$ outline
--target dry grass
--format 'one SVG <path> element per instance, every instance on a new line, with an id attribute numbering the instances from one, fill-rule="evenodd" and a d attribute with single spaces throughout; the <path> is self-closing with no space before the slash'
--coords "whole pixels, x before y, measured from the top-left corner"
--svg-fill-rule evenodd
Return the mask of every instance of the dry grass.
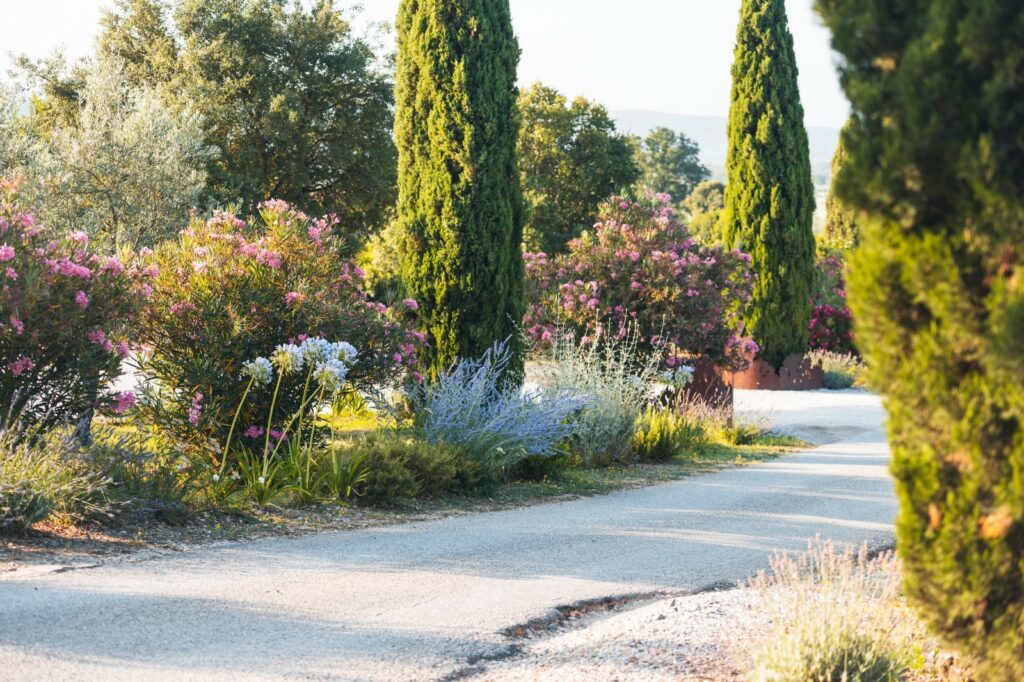
<path id="1" fill-rule="evenodd" d="M 941 650 L 903 598 L 900 562 L 890 551 L 872 558 L 865 549 L 839 552 L 831 542 L 817 542 L 806 553 L 795 557 L 780 555 L 771 562 L 771 570 L 750 581 L 744 588 L 752 590 L 771 617 L 771 635 L 754 647 L 749 678 L 756 682 L 867 682 L 958 680 L 971 679 L 961 660 Z"/>

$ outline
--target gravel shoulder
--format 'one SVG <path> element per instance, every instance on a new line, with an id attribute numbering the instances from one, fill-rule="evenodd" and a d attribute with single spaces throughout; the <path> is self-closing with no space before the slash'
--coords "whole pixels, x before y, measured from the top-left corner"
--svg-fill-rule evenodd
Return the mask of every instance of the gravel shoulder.
<path id="1" fill-rule="evenodd" d="M 656 643 L 654 630 L 678 619 L 677 631 L 690 630 L 696 646 L 709 646 L 715 630 L 694 619 L 720 609 L 724 622 L 735 622 L 727 604 L 710 593 L 693 602 L 681 598 L 714 586 L 731 585 L 757 572 L 778 549 L 800 550 L 817 534 L 845 544 L 890 544 L 895 505 L 877 398 L 861 393 L 799 395 L 811 425 L 825 435 L 857 434 L 840 442 L 768 462 L 651 487 L 561 503 L 410 524 L 213 547 L 178 556 L 142 557 L 83 570 L 29 574 L 18 571 L 0 575 L 0 679 L 277 679 L 290 676 L 324 679 L 441 679 L 472 675 L 526 675 L 523 679 L 657 679 L 724 679 L 687 677 L 685 660 L 674 668 L 630 667 L 648 654 L 615 655 L 592 673 L 523 668 L 539 658 L 557 660 L 551 649 L 530 657 L 524 638 L 507 635 L 518 624 L 545 622 L 555 606 L 591 603 L 622 595 L 667 595 L 621 616 L 632 622 L 588 614 L 586 630 L 567 629 L 565 634 L 619 642 L 610 651 L 627 652 L 638 628 Z M 737 396 L 741 415 L 753 401 L 759 418 L 769 419 L 783 432 L 802 421 L 789 393 L 772 396 Z M 577 649 L 563 663 L 599 666 Z M 545 646 L 573 650 L 573 640 L 536 640 Z M 817 409 L 832 415 L 831 421 L 814 422 Z M 676 640 L 662 637 L 668 652 Z"/>

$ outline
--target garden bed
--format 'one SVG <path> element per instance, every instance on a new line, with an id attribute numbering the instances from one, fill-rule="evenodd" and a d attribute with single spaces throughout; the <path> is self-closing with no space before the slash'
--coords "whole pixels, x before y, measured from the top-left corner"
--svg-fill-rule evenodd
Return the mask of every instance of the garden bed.
<path id="1" fill-rule="evenodd" d="M 286 537 L 326 531 L 351 530 L 418 521 L 428 521 L 461 514 L 485 512 L 567 500 L 669 482 L 693 475 L 763 461 L 802 447 L 804 443 L 788 437 L 760 436 L 753 445 L 711 445 L 699 453 L 678 457 L 666 464 L 643 464 L 586 469 L 569 469 L 557 478 L 536 482 L 513 482 L 504 484 L 488 496 L 416 500 L 397 507 L 375 508 L 355 505 L 317 504 L 295 509 L 270 505 L 191 511 L 177 524 L 163 522 L 150 515 L 125 516 L 107 524 L 64 524 L 48 521 L 35 524 L 25 537 L 0 537 L 0 570 L 11 570 L 25 564 L 87 564 L 114 557 L 143 552 L 178 552 L 219 542 L 252 540 L 265 537 Z"/>

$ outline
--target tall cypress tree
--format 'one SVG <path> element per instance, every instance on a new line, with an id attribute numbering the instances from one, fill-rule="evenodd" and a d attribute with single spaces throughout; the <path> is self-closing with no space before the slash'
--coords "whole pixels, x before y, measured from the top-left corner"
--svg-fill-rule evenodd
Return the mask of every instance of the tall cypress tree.
<path id="1" fill-rule="evenodd" d="M 796 61 L 783 0 L 743 0 L 732 72 L 733 80 L 729 123 L 728 174 L 724 220 L 725 243 L 750 253 L 757 278 L 746 320 L 746 330 L 761 347 L 760 357 L 777 367 L 789 354 L 806 352 L 809 339 L 809 324 L 815 280 L 815 242 L 813 232 L 814 191 L 811 174 L 808 142 L 798 87 Z"/>
<path id="2" fill-rule="evenodd" d="M 909 595 L 937 632 L 981 661 L 976 680 L 1024 681 L 1024 354 L 1024 103 L 1024 5 L 1018 0 L 819 0 L 819 8 L 833 34 L 833 46 L 842 55 L 841 80 L 852 106 L 853 122 L 845 137 L 848 158 L 838 189 L 843 201 L 857 208 L 863 236 L 851 263 L 850 298 L 857 321 L 858 345 L 867 358 L 873 384 L 887 396 L 888 426 L 900 507 L 896 531 Z"/>
<path id="3" fill-rule="evenodd" d="M 515 152 L 518 133 L 516 70 L 520 53 L 512 27 L 508 0 L 402 0 L 398 16 L 398 51 L 396 93 L 396 138 L 399 150 L 399 189 L 398 218 L 402 236 L 402 272 L 406 285 L 420 305 L 421 321 L 432 345 L 425 355 L 428 375 L 435 375 L 460 357 L 478 357 L 495 341 L 512 337 L 517 359 L 513 372 L 521 373 L 521 346 L 517 329 L 523 315 L 522 202 Z"/>
<path id="4" fill-rule="evenodd" d="M 842 135 L 832 161 L 832 180 L 826 203 L 826 219 L 824 227 L 823 240 L 827 247 L 843 250 L 847 250 L 855 248 L 859 242 L 859 233 L 852 209 L 844 204 L 838 195 L 838 188 L 841 182 L 844 167 L 847 161 L 847 155 Z M 844 128 L 844 133 L 850 126 L 849 122 Z"/>

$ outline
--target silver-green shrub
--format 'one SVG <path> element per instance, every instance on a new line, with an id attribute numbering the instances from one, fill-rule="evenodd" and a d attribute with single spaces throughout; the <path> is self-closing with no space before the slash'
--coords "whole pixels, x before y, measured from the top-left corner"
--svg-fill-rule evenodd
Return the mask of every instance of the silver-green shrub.
<path id="1" fill-rule="evenodd" d="M 639 351 L 635 336 L 628 335 L 621 340 L 607 339 L 586 343 L 577 340 L 571 335 L 560 334 L 552 345 L 551 358 L 541 369 L 546 390 L 580 396 L 585 399 L 584 405 L 574 416 L 575 430 L 570 441 L 571 452 L 588 465 L 598 465 L 632 458 L 634 426 L 653 394 L 660 357 L 655 353 Z"/>

